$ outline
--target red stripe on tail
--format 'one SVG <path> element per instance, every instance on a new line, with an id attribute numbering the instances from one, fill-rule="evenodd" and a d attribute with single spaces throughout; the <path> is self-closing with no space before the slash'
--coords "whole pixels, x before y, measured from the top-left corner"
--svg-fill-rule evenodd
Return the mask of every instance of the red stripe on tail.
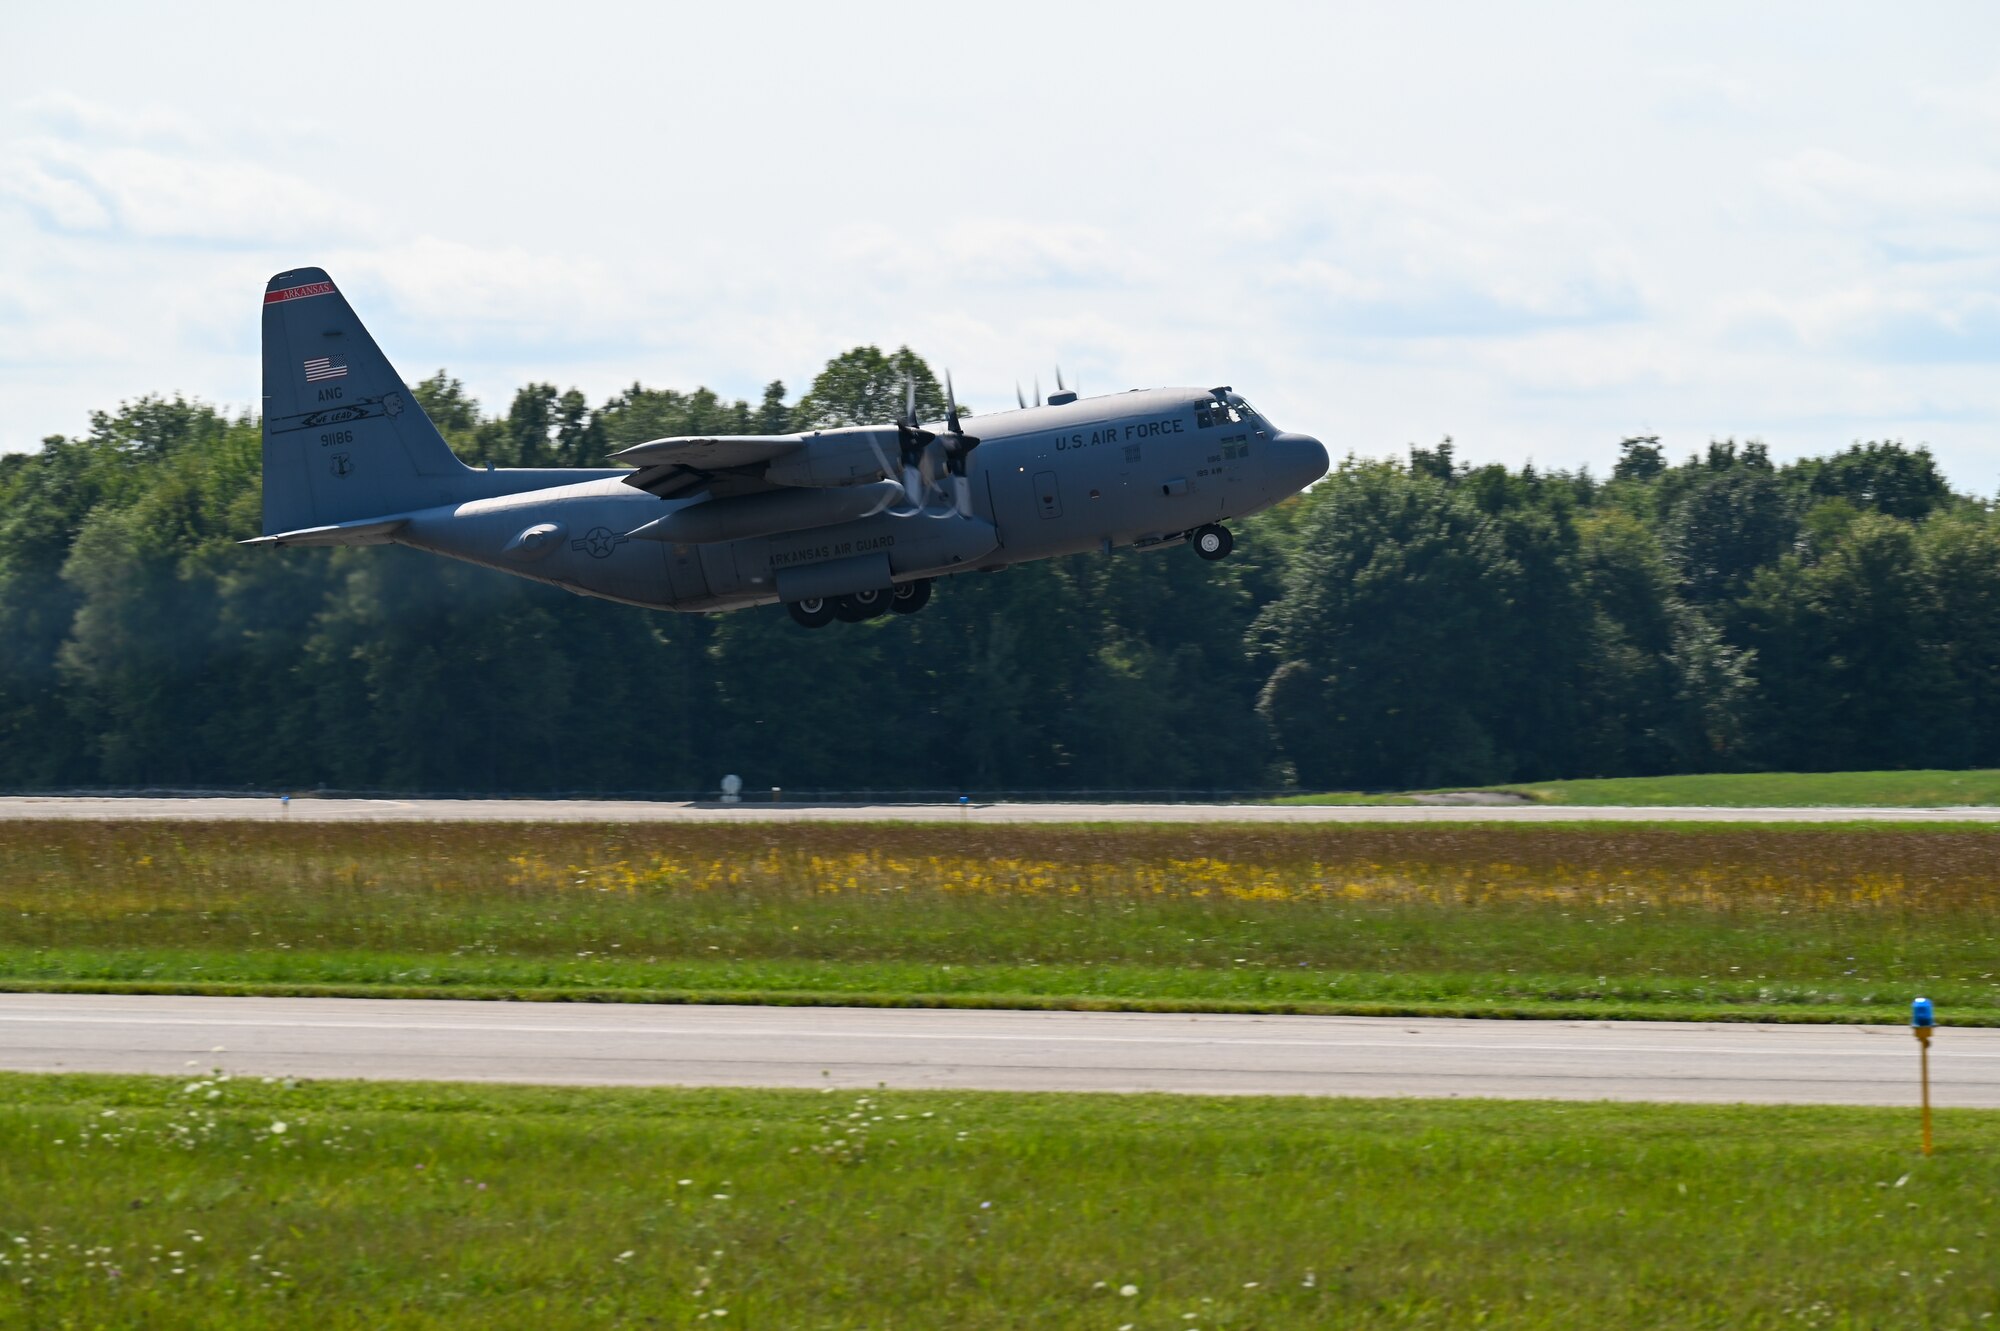
<path id="1" fill-rule="evenodd" d="M 336 289 L 331 282 L 319 282 L 267 292 L 263 303 L 268 304 L 309 297 L 335 293 Z"/>

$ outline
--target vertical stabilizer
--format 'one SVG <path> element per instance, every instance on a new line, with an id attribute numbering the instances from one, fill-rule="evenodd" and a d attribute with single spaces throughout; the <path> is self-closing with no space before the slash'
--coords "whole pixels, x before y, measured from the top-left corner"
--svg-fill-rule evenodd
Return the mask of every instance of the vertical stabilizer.
<path id="1" fill-rule="evenodd" d="M 457 459 L 324 270 L 304 267 L 277 275 L 268 283 L 263 308 L 264 531 L 269 534 L 415 510 L 466 498 L 476 473 Z"/>
<path id="2" fill-rule="evenodd" d="M 316 267 L 278 273 L 267 285 L 263 307 L 263 532 L 268 536 L 625 474 L 617 469 L 473 469 L 455 455 L 325 272 Z"/>

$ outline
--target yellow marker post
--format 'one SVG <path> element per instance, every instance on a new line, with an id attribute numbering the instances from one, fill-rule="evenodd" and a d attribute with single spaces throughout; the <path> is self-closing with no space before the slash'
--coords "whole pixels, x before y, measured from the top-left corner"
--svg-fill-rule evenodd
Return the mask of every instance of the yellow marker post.
<path id="1" fill-rule="evenodd" d="M 1918 997 L 1912 1004 L 1911 1025 L 1920 1046 L 1921 1103 L 1922 1107 L 1921 1128 L 1923 1153 L 1926 1157 L 1933 1155 L 1933 1142 L 1928 1060 L 1930 1042 L 1935 1024 L 1933 1005 L 1928 998 Z"/>

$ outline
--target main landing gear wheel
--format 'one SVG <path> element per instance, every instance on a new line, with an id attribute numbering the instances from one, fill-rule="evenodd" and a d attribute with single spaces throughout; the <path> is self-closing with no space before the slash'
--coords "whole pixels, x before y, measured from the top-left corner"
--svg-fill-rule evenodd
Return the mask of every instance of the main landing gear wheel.
<path id="1" fill-rule="evenodd" d="M 1233 537 L 1227 529 L 1219 525 L 1205 525 L 1192 533 L 1191 542 L 1196 552 L 1202 559 L 1212 561 L 1224 558 L 1233 551 Z"/>
<path id="2" fill-rule="evenodd" d="M 856 623 L 871 619 L 888 612 L 893 592 L 888 588 L 865 591 L 837 598 L 833 604 L 835 617 L 846 623 Z"/>
<path id="3" fill-rule="evenodd" d="M 907 615 L 916 613 L 925 607 L 931 597 L 932 585 L 928 578 L 896 585 L 890 606 L 894 613 Z"/>
<path id="4" fill-rule="evenodd" d="M 787 603 L 787 610 L 796 623 L 810 629 L 820 628 L 831 622 L 835 616 L 834 604 L 824 598 L 807 598 Z"/>

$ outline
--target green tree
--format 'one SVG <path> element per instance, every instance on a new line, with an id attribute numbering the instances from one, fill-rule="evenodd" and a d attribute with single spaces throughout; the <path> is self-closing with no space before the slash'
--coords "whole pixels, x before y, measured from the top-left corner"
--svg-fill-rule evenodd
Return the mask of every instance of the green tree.
<path id="1" fill-rule="evenodd" d="M 1491 782 L 1509 775 L 1491 728 L 1496 679 L 1484 650 L 1500 627 L 1519 569 L 1508 558 L 1500 525 L 1436 475 L 1414 475 L 1398 465 L 1347 461 L 1316 489 L 1303 524 L 1300 556 L 1287 575 L 1284 594 L 1257 620 L 1255 635 L 1272 668 L 1258 704 L 1299 781 L 1310 789 Z"/>
<path id="2" fill-rule="evenodd" d="M 1613 479 L 1646 482 L 1655 479 L 1666 470 L 1667 464 L 1657 436 L 1633 436 L 1620 441 L 1620 459 L 1613 465 Z"/>
<path id="3" fill-rule="evenodd" d="M 1950 679 L 1947 666 L 1931 648 L 1936 634 L 1913 526 L 1875 513 L 1858 517 L 1834 548 L 1812 565 L 1791 554 L 1755 577 L 1739 609 L 1742 642 L 1757 653 L 1759 758 L 1777 767 L 1812 770 L 1893 768 L 1932 765 L 1948 750 Z"/>
<path id="4" fill-rule="evenodd" d="M 1845 450 L 1824 459 L 1807 459 L 1795 469 L 1815 498 L 1844 500 L 1855 507 L 1910 521 L 1920 520 L 1950 501 L 1950 489 L 1927 447 L 1906 450 L 1899 442 L 1855 443 Z"/>
<path id="5" fill-rule="evenodd" d="M 942 387 L 926 363 L 906 346 L 886 355 L 876 346 L 859 346 L 832 359 L 791 412 L 794 429 L 819 429 L 839 426 L 882 424 L 901 418 L 906 408 L 908 383 L 915 381 L 918 418 L 925 420 L 941 419 L 946 409 Z"/>
<path id="6" fill-rule="evenodd" d="M 756 416 L 755 433 L 773 435 L 791 433 L 792 412 L 785 402 L 785 384 L 780 380 L 772 380 L 766 387 Z"/>
<path id="7" fill-rule="evenodd" d="M 1718 466 L 1718 454 L 1712 451 L 1710 459 L 1668 511 L 1662 534 L 1662 545 L 1678 570 L 1681 589 L 1688 598 L 1703 604 L 1738 595 L 1757 571 L 1789 551 L 1799 529 L 1793 501 L 1781 479 L 1768 467 L 1728 459 Z"/>
<path id="8" fill-rule="evenodd" d="M 1949 701 L 1940 711 L 1951 737 L 1942 758 L 1947 764 L 1983 767 L 2000 766 L 2000 526 L 1991 512 L 1970 512 L 1933 519 L 1922 528 L 1918 538 L 1929 619 L 1939 659 L 1949 675 Z"/>

